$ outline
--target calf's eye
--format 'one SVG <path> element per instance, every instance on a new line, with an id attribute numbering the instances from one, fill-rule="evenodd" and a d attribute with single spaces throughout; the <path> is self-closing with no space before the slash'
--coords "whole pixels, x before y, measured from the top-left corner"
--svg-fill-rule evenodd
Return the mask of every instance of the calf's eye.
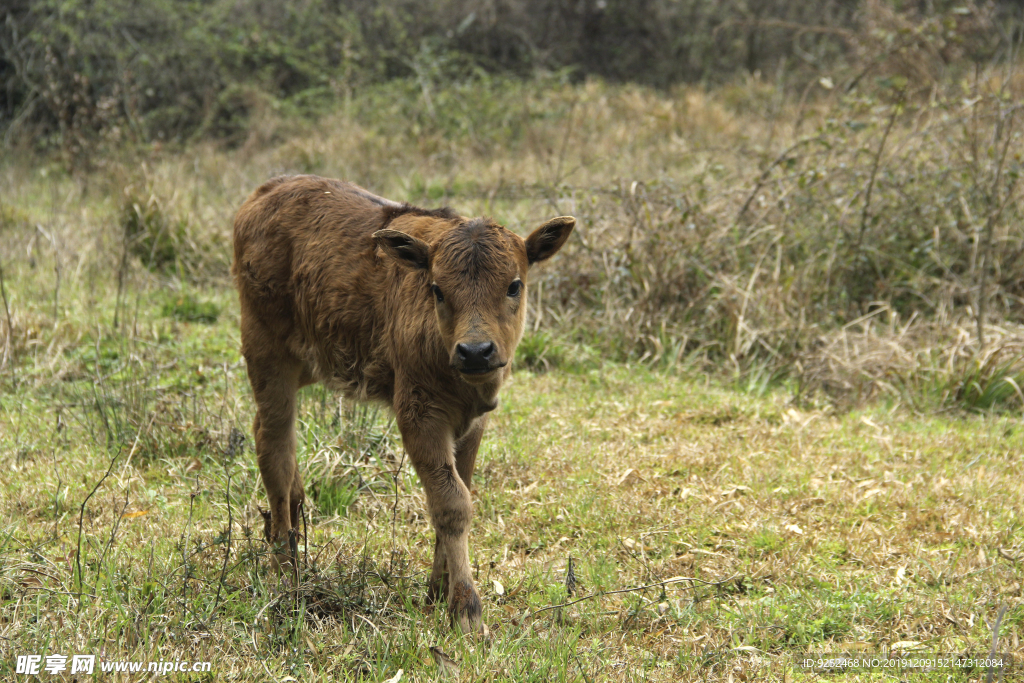
<path id="1" fill-rule="evenodd" d="M 514 280 L 510 285 L 507 291 L 507 297 L 518 297 L 521 292 L 522 284 L 521 280 Z"/>
<path id="2" fill-rule="evenodd" d="M 443 294 L 440 289 L 436 284 L 432 284 L 431 289 L 435 297 L 437 302 L 440 303 L 444 302 L 444 298 Z"/>

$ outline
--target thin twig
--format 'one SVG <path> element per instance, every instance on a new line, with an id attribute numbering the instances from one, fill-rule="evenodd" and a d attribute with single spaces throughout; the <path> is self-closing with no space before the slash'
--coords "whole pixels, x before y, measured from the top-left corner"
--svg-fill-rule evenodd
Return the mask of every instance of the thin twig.
<path id="1" fill-rule="evenodd" d="M 182 584 L 182 603 L 184 608 L 188 610 L 187 599 L 187 582 L 190 574 L 188 560 L 187 551 L 190 538 L 190 531 L 193 517 L 194 505 L 194 499 L 199 493 L 199 476 L 197 472 L 195 490 L 190 495 L 189 517 L 185 528 L 182 534 L 182 558 L 184 575 Z"/>
<path id="2" fill-rule="evenodd" d="M 573 651 L 573 656 L 576 662 L 580 672 L 584 679 L 585 683 L 591 683 L 591 679 L 587 675 L 586 671 L 584 669 L 577 653 Z"/>
<path id="3" fill-rule="evenodd" d="M 693 584 L 697 583 L 710 586 L 721 586 L 737 578 L 738 573 L 728 578 L 712 582 L 690 577 L 676 577 L 650 584 L 631 588 L 626 588 L 610 591 L 604 591 L 592 594 L 559 604 L 541 608 L 527 615 L 526 619 L 530 619 L 543 612 L 567 607 L 586 600 L 612 595 L 629 593 L 642 591 L 657 587 L 662 587 L 678 583 L 689 582 Z"/>
<path id="4" fill-rule="evenodd" d="M 126 485 L 125 496 L 125 502 L 115 523 L 107 544 L 100 558 L 101 565 L 107 553 L 115 540 L 117 532 L 122 521 L 129 502 L 130 487 Z M 122 467 L 121 473 L 123 474 L 136 450 L 140 440 L 141 432 L 137 433 L 132 447 Z M 155 412 L 146 430 L 150 429 L 156 417 Z M 100 569 L 98 566 L 97 571 L 97 577 L 98 579 Z"/>
<path id="5" fill-rule="evenodd" d="M 78 532 L 76 556 L 76 566 L 78 578 L 78 604 L 77 609 L 80 611 L 82 603 L 81 601 L 83 584 L 83 579 L 81 565 L 81 547 L 83 528 L 84 509 L 87 503 L 96 492 L 105 480 L 111 473 L 115 463 L 120 455 L 121 449 L 120 447 L 111 460 L 107 470 L 103 476 L 96 484 L 83 501 L 80 507 L 80 514 L 78 524 Z"/>
<path id="6" fill-rule="evenodd" d="M 113 544 L 127 508 L 129 504 L 130 487 L 126 485 L 125 492 L 125 498 L 124 503 L 111 531 L 110 536 L 97 564 L 97 582 L 99 581 L 99 577 L 102 570 L 102 566 L 106 556 Z"/>
<path id="7" fill-rule="evenodd" d="M 867 226 L 869 215 L 872 193 L 880 163 L 881 156 L 884 150 L 887 139 L 893 127 L 895 121 L 902 107 L 905 96 L 905 88 L 899 92 L 899 99 L 893 107 L 889 120 L 875 155 L 869 180 L 865 195 L 865 200 L 862 212 L 860 230 L 854 252 L 859 254 Z"/>
<path id="8" fill-rule="evenodd" d="M 735 222 L 738 223 L 742 218 L 755 198 L 757 194 L 766 182 L 773 169 L 785 161 L 790 154 L 798 148 L 811 142 L 820 140 L 822 136 L 815 136 L 799 140 L 785 149 L 762 173 L 748 197 L 737 215 Z"/>
<path id="9" fill-rule="evenodd" d="M 233 522 L 230 496 L 231 476 L 230 463 L 227 469 L 227 480 L 225 494 L 228 512 L 227 541 L 227 545 L 222 566 L 221 575 L 217 587 L 214 604 L 207 618 L 211 623 L 216 610 L 218 606 L 221 593 L 225 578 L 231 551 L 232 529 Z"/>

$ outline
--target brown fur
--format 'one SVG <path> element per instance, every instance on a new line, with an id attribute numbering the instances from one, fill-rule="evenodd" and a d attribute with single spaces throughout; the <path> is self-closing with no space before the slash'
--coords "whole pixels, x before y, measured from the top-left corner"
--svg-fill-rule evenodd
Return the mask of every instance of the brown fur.
<path id="1" fill-rule="evenodd" d="M 235 217 L 233 275 L 240 296 L 242 349 L 257 406 L 254 429 L 258 462 L 270 505 L 269 538 L 276 552 L 275 562 L 298 566 L 288 540 L 296 534 L 304 492 L 295 457 L 296 390 L 318 380 L 343 391 L 347 397 L 386 403 L 392 407 L 409 456 L 424 486 L 436 535 L 435 558 L 427 592 L 430 601 L 446 597 L 454 621 L 464 630 L 480 630 L 481 602 L 469 571 L 468 538 L 471 509 L 469 487 L 488 412 L 496 408 L 498 390 L 511 371 L 511 361 L 525 321 L 528 265 L 549 258 L 565 243 L 576 221 L 570 217 L 553 218 L 524 240 L 487 219 L 465 219 L 447 209 L 429 211 L 383 199 L 347 182 L 310 176 L 272 178 L 249 197 Z"/>

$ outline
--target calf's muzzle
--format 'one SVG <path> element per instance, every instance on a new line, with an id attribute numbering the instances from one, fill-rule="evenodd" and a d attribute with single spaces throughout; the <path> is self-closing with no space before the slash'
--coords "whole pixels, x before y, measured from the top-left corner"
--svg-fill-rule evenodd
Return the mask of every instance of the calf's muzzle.
<path id="1" fill-rule="evenodd" d="M 476 342 L 462 342 L 456 345 L 453 362 L 453 366 L 461 373 L 469 375 L 485 374 L 505 366 L 497 356 L 495 344 L 491 341 L 478 341 Z"/>

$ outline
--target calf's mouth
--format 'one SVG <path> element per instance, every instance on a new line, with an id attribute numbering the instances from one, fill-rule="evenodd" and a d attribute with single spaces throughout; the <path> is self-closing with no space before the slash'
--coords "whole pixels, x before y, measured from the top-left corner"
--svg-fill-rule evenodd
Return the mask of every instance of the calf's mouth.
<path id="1" fill-rule="evenodd" d="M 472 377 L 488 375 L 506 366 L 508 361 L 501 359 L 496 345 L 492 340 L 469 340 L 461 342 L 456 345 L 451 358 L 451 366 L 463 375 Z"/>
<path id="2" fill-rule="evenodd" d="M 502 362 L 502 363 L 491 365 L 484 367 L 460 367 L 456 365 L 452 366 L 463 375 L 470 376 L 481 376 L 488 375 L 506 366 L 508 362 Z"/>

